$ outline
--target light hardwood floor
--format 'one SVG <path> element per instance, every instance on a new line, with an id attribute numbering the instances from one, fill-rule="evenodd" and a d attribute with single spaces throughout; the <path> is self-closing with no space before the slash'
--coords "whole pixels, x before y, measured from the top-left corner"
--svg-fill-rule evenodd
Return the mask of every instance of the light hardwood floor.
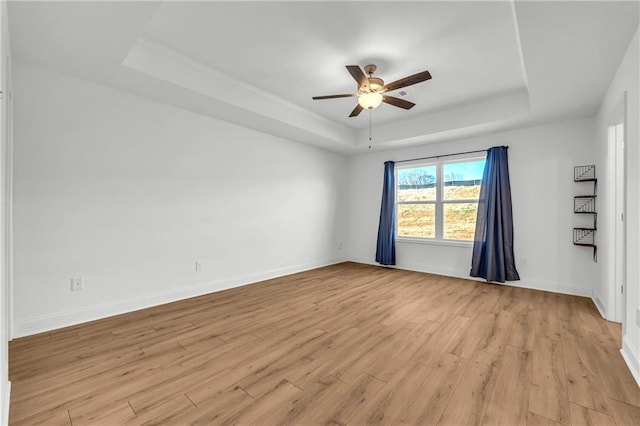
<path id="1" fill-rule="evenodd" d="M 10 343 L 11 425 L 230 424 L 280 425 L 351 424 L 501 425 L 640 425 L 640 391 L 619 354 L 620 326 L 601 319 L 590 299 L 351 263 L 345 263 L 16 340 Z"/>

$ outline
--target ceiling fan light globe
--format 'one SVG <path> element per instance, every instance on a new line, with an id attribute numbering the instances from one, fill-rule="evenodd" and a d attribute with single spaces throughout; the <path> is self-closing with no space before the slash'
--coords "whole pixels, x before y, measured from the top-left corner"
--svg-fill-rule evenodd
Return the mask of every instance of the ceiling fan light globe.
<path id="1" fill-rule="evenodd" d="M 380 93 L 370 92 L 371 93 L 366 93 L 359 96 L 358 101 L 360 106 L 366 109 L 373 109 L 380 105 L 383 101 L 383 97 Z"/>

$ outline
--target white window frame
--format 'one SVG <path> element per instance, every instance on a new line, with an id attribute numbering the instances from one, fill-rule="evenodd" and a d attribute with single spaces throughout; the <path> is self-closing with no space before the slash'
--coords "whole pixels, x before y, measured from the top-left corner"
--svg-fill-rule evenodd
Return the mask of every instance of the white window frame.
<path id="1" fill-rule="evenodd" d="M 452 240 L 443 238 L 444 228 L 444 204 L 461 204 L 473 202 L 478 203 L 479 199 L 444 200 L 444 166 L 448 164 L 472 162 L 477 161 L 486 160 L 486 155 L 478 155 L 477 153 L 471 156 L 457 157 L 450 159 L 435 159 L 432 161 L 418 161 L 396 166 L 394 169 L 395 188 L 395 195 L 394 206 L 396 219 L 394 224 L 396 237 L 396 242 L 410 243 L 444 245 L 469 247 L 473 245 L 473 240 Z M 420 201 L 398 202 L 398 170 L 422 167 L 432 167 L 436 166 L 436 201 Z M 423 237 L 401 236 L 398 233 L 398 204 L 431 204 L 435 205 L 435 238 Z"/>

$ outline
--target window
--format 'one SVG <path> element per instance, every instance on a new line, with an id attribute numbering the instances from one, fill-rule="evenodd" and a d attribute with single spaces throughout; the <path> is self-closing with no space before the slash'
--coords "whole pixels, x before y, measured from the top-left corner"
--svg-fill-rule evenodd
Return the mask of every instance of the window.
<path id="1" fill-rule="evenodd" d="M 485 162 L 484 157 L 453 161 L 441 161 L 424 164 L 417 164 L 396 168 L 396 182 L 397 234 L 398 238 L 409 238 L 454 241 L 472 241 L 474 237 L 476 216 L 482 176 Z"/>

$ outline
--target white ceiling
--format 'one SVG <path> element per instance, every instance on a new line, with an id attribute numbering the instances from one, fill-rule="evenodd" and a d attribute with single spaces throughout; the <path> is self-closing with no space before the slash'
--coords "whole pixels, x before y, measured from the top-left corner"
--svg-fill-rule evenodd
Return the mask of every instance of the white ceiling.
<path id="1" fill-rule="evenodd" d="M 542 2 L 512 1 L 382 2 L 216 2 L 9 2 L 10 35 L 13 58 L 256 129 L 341 152 L 355 152 L 367 146 L 369 120 L 367 111 L 354 118 L 347 117 L 355 105 L 355 98 L 313 101 L 311 96 L 355 92 L 356 84 L 343 65 L 376 63 L 376 75 L 388 82 L 428 69 L 433 79 L 407 88 L 404 98 L 418 105 L 409 111 L 384 104 L 372 112 L 375 147 L 382 148 L 437 141 L 482 132 L 594 114 L 639 23 L 638 1 Z"/>

